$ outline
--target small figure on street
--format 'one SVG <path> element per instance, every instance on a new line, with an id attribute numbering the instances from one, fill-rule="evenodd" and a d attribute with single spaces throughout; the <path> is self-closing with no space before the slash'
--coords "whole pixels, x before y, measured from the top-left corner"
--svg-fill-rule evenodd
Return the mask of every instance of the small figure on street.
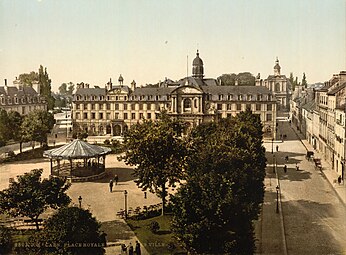
<path id="1" fill-rule="evenodd" d="M 340 185 L 342 180 L 341 176 L 339 176 L 338 179 L 338 184 Z"/>
<path id="2" fill-rule="evenodd" d="M 283 169 L 285 174 L 287 171 L 287 165 L 284 165 Z"/>
<path id="3" fill-rule="evenodd" d="M 119 175 L 115 174 L 114 179 L 115 185 L 117 185 L 118 181 L 118 176 Z"/>
<path id="4" fill-rule="evenodd" d="M 121 254 L 127 254 L 127 248 L 125 244 L 121 244 Z"/>
<path id="5" fill-rule="evenodd" d="M 141 251 L 140 244 L 137 240 L 136 242 L 135 247 L 135 254 L 137 255 L 141 255 Z"/>
<path id="6" fill-rule="evenodd" d="M 109 183 L 110 192 L 112 192 L 113 186 L 113 180 L 111 179 Z"/>
<path id="7" fill-rule="evenodd" d="M 108 246 L 107 245 L 106 237 L 107 235 L 103 230 L 102 233 L 101 232 L 100 237 L 104 247 Z"/>
<path id="8" fill-rule="evenodd" d="M 285 156 L 285 161 L 288 162 L 288 156 Z"/>
<path id="9" fill-rule="evenodd" d="M 299 171 L 299 167 L 297 163 L 296 164 L 296 171 Z"/>
<path id="10" fill-rule="evenodd" d="M 276 146 L 276 150 L 278 153 L 279 149 L 279 146 L 277 144 Z"/>
<path id="11" fill-rule="evenodd" d="M 128 247 L 129 247 L 129 250 L 128 255 L 134 255 L 134 250 L 132 244 L 130 243 Z"/>

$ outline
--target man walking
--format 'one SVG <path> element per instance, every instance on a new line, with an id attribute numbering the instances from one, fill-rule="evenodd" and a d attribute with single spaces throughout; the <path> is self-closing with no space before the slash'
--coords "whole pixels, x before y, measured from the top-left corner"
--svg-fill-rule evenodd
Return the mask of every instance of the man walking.
<path id="1" fill-rule="evenodd" d="M 115 185 L 117 185 L 118 181 L 118 176 L 119 175 L 115 174 L 114 179 Z"/>
<path id="2" fill-rule="evenodd" d="M 113 186 L 113 180 L 111 179 L 109 183 L 110 192 L 112 192 Z"/>
<path id="3" fill-rule="evenodd" d="M 287 165 L 284 165 L 283 169 L 285 174 L 287 171 Z"/>

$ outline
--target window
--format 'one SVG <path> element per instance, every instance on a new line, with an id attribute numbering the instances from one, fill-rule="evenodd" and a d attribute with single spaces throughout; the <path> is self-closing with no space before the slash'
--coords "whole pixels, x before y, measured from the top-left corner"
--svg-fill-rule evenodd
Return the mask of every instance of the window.
<path id="1" fill-rule="evenodd" d="M 95 110 L 95 104 L 91 104 L 91 109 L 94 110 Z"/>
<path id="2" fill-rule="evenodd" d="M 128 114 L 126 113 L 124 113 L 124 119 L 128 119 Z"/>
<path id="3" fill-rule="evenodd" d="M 111 115 L 111 113 L 106 113 L 106 119 L 108 120 L 112 118 L 110 117 Z"/>
<path id="4" fill-rule="evenodd" d="M 140 119 L 143 119 L 144 118 L 143 113 L 140 113 L 139 116 Z"/>
<path id="5" fill-rule="evenodd" d="M 236 110 L 239 111 L 241 110 L 241 104 L 236 104 Z"/>
<path id="6" fill-rule="evenodd" d="M 280 85 L 281 84 L 277 83 L 275 85 L 275 91 L 278 92 L 280 91 Z"/>
<path id="7" fill-rule="evenodd" d="M 132 113 L 131 115 L 131 119 L 136 119 L 135 113 Z"/>
<path id="8" fill-rule="evenodd" d="M 261 109 L 261 104 L 256 104 L 256 111 L 260 111 Z"/>
<path id="9" fill-rule="evenodd" d="M 147 113 L 147 119 L 151 119 L 151 113 Z"/>
<path id="10" fill-rule="evenodd" d="M 127 104 L 126 103 L 123 105 L 125 111 L 126 109 L 127 111 Z"/>
<path id="11" fill-rule="evenodd" d="M 266 114 L 266 121 L 272 121 L 272 114 Z"/>
<path id="12" fill-rule="evenodd" d="M 76 119 L 80 119 L 80 113 L 78 111 L 76 114 Z"/>
<path id="13" fill-rule="evenodd" d="M 272 110 L 272 104 L 267 104 L 267 110 L 270 111 Z"/>
<path id="14" fill-rule="evenodd" d="M 87 119 L 88 117 L 88 113 L 84 113 L 83 116 L 84 119 Z"/>
<path id="15" fill-rule="evenodd" d="M 143 110 L 143 104 L 141 102 L 139 105 L 139 110 Z"/>
<path id="16" fill-rule="evenodd" d="M 99 113 L 99 119 L 103 119 L 103 113 Z"/>
<path id="17" fill-rule="evenodd" d="M 115 110 L 119 110 L 119 104 L 115 104 Z"/>
<path id="18" fill-rule="evenodd" d="M 242 95 L 238 95 L 238 100 L 242 100 Z"/>
<path id="19" fill-rule="evenodd" d="M 107 110 L 110 110 L 111 108 L 110 102 L 109 104 L 108 102 L 106 106 Z"/>
<path id="20" fill-rule="evenodd" d="M 252 95 L 247 95 L 247 100 L 250 101 L 252 100 Z"/>
<path id="21" fill-rule="evenodd" d="M 262 100 L 262 95 L 260 94 L 257 95 L 257 99 L 258 101 Z"/>
<path id="22" fill-rule="evenodd" d="M 217 110 L 220 110 L 221 112 L 222 108 L 222 104 L 217 104 Z"/>
<path id="23" fill-rule="evenodd" d="M 192 110 L 191 109 L 191 100 L 187 98 L 186 98 L 183 103 L 184 111 Z"/>
<path id="24" fill-rule="evenodd" d="M 219 100 L 223 100 L 223 95 L 221 93 L 219 96 Z"/>
<path id="25" fill-rule="evenodd" d="M 79 110 L 80 108 L 80 104 L 77 103 L 76 105 L 76 109 Z"/>
<path id="26" fill-rule="evenodd" d="M 96 115 L 93 111 L 91 114 L 91 119 L 95 119 L 96 117 Z"/>
<path id="27" fill-rule="evenodd" d="M 196 99 L 198 98 L 194 99 L 194 107 L 197 108 L 198 108 L 198 99 Z"/>
<path id="28" fill-rule="evenodd" d="M 103 108 L 103 104 L 99 104 L 99 109 L 102 110 Z"/>
<path id="29" fill-rule="evenodd" d="M 119 113 L 114 113 L 114 119 L 119 119 Z"/>
<path id="30" fill-rule="evenodd" d="M 227 104 L 227 110 L 232 110 L 232 104 L 228 103 L 230 104 Z"/>
<path id="31" fill-rule="evenodd" d="M 228 100 L 233 100 L 233 95 L 231 94 L 228 95 Z"/>

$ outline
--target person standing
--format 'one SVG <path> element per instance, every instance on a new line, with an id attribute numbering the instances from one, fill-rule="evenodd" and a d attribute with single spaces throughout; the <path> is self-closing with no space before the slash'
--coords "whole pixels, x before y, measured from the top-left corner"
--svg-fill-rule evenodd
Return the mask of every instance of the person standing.
<path id="1" fill-rule="evenodd" d="M 276 150 L 278 153 L 279 149 L 279 146 L 277 144 L 276 146 Z"/>
<path id="2" fill-rule="evenodd" d="M 296 164 L 296 171 L 299 171 L 299 167 L 297 163 Z"/>
<path id="3" fill-rule="evenodd" d="M 130 242 L 129 247 L 129 251 L 128 255 L 134 255 L 134 250 L 132 245 Z"/>
<path id="4" fill-rule="evenodd" d="M 141 251 L 140 244 L 137 240 L 136 242 L 135 247 L 135 254 L 137 255 L 141 255 Z"/>
<path id="5" fill-rule="evenodd" d="M 110 192 L 112 192 L 113 186 L 113 180 L 111 179 L 109 183 Z"/>
<path id="6" fill-rule="evenodd" d="M 115 185 L 117 185 L 118 181 L 118 176 L 119 175 L 115 174 L 114 179 Z"/>
<path id="7" fill-rule="evenodd" d="M 284 173 L 288 172 L 287 171 L 287 165 L 284 165 L 283 170 L 284 168 Z"/>

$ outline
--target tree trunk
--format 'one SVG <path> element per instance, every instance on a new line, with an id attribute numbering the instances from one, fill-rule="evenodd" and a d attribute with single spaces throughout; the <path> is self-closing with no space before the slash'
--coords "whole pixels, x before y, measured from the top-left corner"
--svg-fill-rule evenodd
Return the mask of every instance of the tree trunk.
<path id="1" fill-rule="evenodd" d="M 19 144 L 20 146 L 20 153 L 22 153 L 22 148 L 23 142 L 21 140 Z"/>
<path id="2" fill-rule="evenodd" d="M 166 195 L 165 182 L 162 186 L 162 215 L 164 215 L 165 209 L 165 199 Z"/>

